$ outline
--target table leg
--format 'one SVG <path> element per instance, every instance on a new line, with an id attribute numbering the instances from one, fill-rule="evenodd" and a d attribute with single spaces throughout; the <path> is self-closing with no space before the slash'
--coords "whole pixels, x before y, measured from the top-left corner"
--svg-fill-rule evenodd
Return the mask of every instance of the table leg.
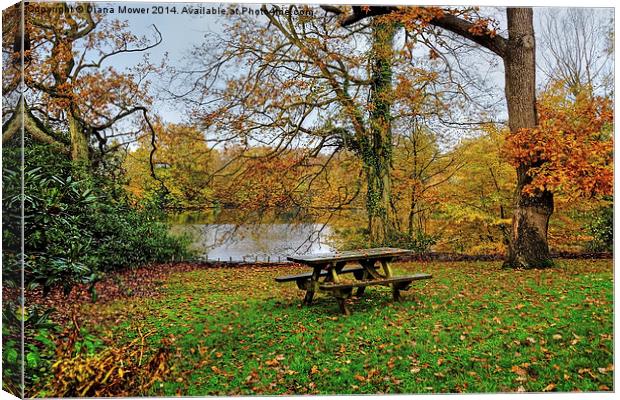
<path id="1" fill-rule="evenodd" d="M 340 281 L 338 275 L 341 271 L 344 266 L 344 264 L 342 263 L 338 263 L 330 268 L 329 269 L 329 275 L 331 278 L 331 282 L 337 283 Z"/>
<path id="2" fill-rule="evenodd" d="M 336 262 L 335 268 L 334 268 L 337 274 L 339 274 L 341 273 L 343 269 L 346 264 L 346 262 L 338 262 L 337 264 Z"/>
<path id="3" fill-rule="evenodd" d="M 357 288 L 356 295 L 358 297 L 362 297 L 364 293 L 366 288 L 365 286 L 362 286 Z M 363 272 L 360 280 L 364 280 L 368 279 L 368 272 L 369 271 L 365 270 Z"/>
<path id="4" fill-rule="evenodd" d="M 397 288 L 393 286 L 392 288 L 393 300 L 396 302 L 398 302 L 402 301 L 402 297 L 400 295 L 400 290 Z"/>
<path id="5" fill-rule="evenodd" d="M 387 260 L 381 260 L 381 265 L 382 263 L 383 268 L 386 278 L 390 278 L 393 276 L 391 267 Z"/>
<path id="6" fill-rule="evenodd" d="M 393 299 L 398 302 L 402 301 L 402 298 L 400 294 L 401 290 L 407 290 L 410 286 L 410 282 L 404 282 L 406 283 L 402 283 L 394 284 L 393 293 Z"/>
<path id="7" fill-rule="evenodd" d="M 335 296 L 339 306 L 340 312 L 344 315 L 349 315 L 351 314 L 349 310 L 346 306 L 346 300 L 351 294 L 351 290 L 353 289 L 342 289 L 334 293 L 334 297 Z"/>
<path id="8" fill-rule="evenodd" d="M 337 297 L 337 299 L 340 311 L 343 315 L 350 315 L 350 312 L 346 306 L 346 299 L 339 297 Z"/>
<path id="9" fill-rule="evenodd" d="M 381 262 L 386 278 L 391 278 L 393 275 L 391 267 L 388 261 L 386 260 L 381 260 Z M 397 302 L 401 301 L 400 291 L 399 287 L 395 284 L 390 284 L 391 290 L 392 288 L 393 299 L 396 303 Z"/>
<path id="10" fill-rule="evenodd" d="M 312 303 L 313 298 L 314 294 L 314 290 L 309 290 L 311 289 L 307 290 L 307 291 L 303 301 L 303 304 L 307 305 L 311 305 Z"/>
<path id="11" fill-rule="evenodd" d="M 306 305 L 311 305 L 314 295 L 316 289 L 318 285 L 318 282 L 322 268 L 321 264 L 314 267 L 312 276 L 308 284 L 307 291 L 303 303 Z"/>
<path id="12" fill-rule="evenodd" d="M 359 263 L 364 267 L 365 272 L 367 273 L 367 277 L 370 277 L 374 279 L 378 279 L 383 278 L 375 268 L 375 266 L 376 260 L 367 260 Z"/>
<path id="13" fill-rule="evenodd" d="M 351 295 L 353 289 L 340 289 L 334 292 L 333 294 L 337 301 L 339 306 L 340 312 L 344 315 L 350 315 L 350 312 L 346 305 L 346 301 Z M 338 283 L 340 280 L 338 275 L 339 275 L 346 264 L 345 262 L 339 262 L 329 269 L 332 282 Z"/>

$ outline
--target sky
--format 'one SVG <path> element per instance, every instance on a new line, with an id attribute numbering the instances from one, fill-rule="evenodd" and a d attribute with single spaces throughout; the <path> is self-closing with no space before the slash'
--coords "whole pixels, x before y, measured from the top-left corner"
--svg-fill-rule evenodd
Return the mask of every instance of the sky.
<path id="1" fill-rule="evenodd" d="M 164 53 L 168 54 L 169 63 L 174 66 L 179 66 L 184 63 L 184 59 L 190 52 L 193 46 L 200 44 L 206 32 L 221 32 L 223 17 L 211 15 L 202 15 L 180 14 L 183 7 L 207 7 L 209 4 L 193 3 L 150 3 L 128 2 L 117 2 L 113 3 L 99 3 L 114 5 L 116 10 L 121 6 L 136 8 L 150 7 L 150 12 L 154 11 L 153 7 L 163 7 L 163 14 L 115 14 L 117 18 L 128 20 L 133 34 L 140 34 L 152 37 L 154 32 L 151 25 L 155 25 L 162 35 L 162 43 L 154 48 L 148 51 L 151 60 L 157 64 L 164 58 Z M 159 113 L 166 122 L 181 122 L 187 118 L 186 112 L 160 97 L 156 102 L 158 115 Z M 138 62 L 143 55 L 136 53 L 110 59 L 114 67 L 131 66 Z M 172 7 L 176 7 L 177 15 L 171 12 Z M 155 86 L 159 86 L 160 82 L 155 81 Z"/>
<path id="2" fill-rule="evenodd" d="M 119 1 L 115 2 L 100 2 L 94 3 L 101 8 L 113 8 L 115 13 L 108 16 L 128 21 L 131 30 L 135 35 L 154 36 L 153 24 L 161 32 L 163 40 L 161 44 L 148 51 L 151 60 L 157 64 L 167 52 L 170 66 L 181 67 L 186 65 L 188 55 L 193 47 L 202 43 L 206 32 L 221 32 L 223 24 L 228 20 L 224 15 L 196 15 L 183 13 L 184 7 L 203 11 L 227 7 L 227 4 L 217 3 L 192 3 L 170 2 L 138 2 Z M 154 111 L 167 122 L 186 122 L 188 118 L 187 112 L 179 103 L 168 100 L 160 90 L 155 96 Z M 493 57 L 487 55 L 477 61 L 481 70 L 486 70 L 489 82 L 497 91 L 496 96 L 503 102 L 503 64 L 498 60 L 492 68 L 487 61 Z M 108 58 L 108 64 L 118 69 L 129 67 L 138 63 L 143 55 L 139 53 L 130 53 Z M 236 9 L 259 9 L 261 4 L 241 4 Z M 606 1 L 593 0 L 587 3 L 582 2 L 581 5 L 604 6 Z M 154 87 L 166 85 L 166 80 L 159 78 L 153 80 Z M 541 21 L 536 17 L 545 11 L 541 8 L 535 8 L 535 25 Z M 608 14 L 613 17 L 613 9 L 597 10 L 600 15 Z M 500 12 L 500 28 L 506 28 Z M 461 4 L 461 3 L 447 0 L 439 3 Z M 538 2 L 534 5 L 544 5 L 550 2 Z M 506 2 L 496 1 L 491 4 L 501 4 Z M 511 5 L 520 3 L 518 1 L 510 1 Z M 485 4 L 484 0 L 472 4 Z M 424 3 L 434 3 L 428 0 Z"/>
<path id="3" fill-rule="evenodd" d="M 151 34 L 152 30 L 151 24 L 155 24 L 162 34 L 163 40 L 161 44 L 150 51 L 150 55 L 153 61 L 158 62 L 167 51 L 170 64 L 177 67 L 186 66 L 184 57 L 188 55 L 194 45 L 198 45 L 203 41 L 205 32 L 221 32 L 223 24 L 227 21 L 226 17 L 219 15 L 194 15 L 182 14 L 183 7 L 190 7 L 200 10 L 226 7 L 226 4 L 210 3 L 164 3 L 142 2 L 117 2 L 108 4 L 114 5 L 116 12 L 120 11 L 119 6 L 125 6 L 129 9 L 144 8 L 150 9 L 148 14 L 114 14 L 119 18 L 129 20 L 132 31 L 137 34 Z M 486 77 L 490 85 L 496 89 L 494 95 L 500 102 L 504 102 L 503 93 L 504 88 L 503 65 L 499 59 L 495 60 L 495 66 L 491 66 L 488 61 L 494 56 L 486 55 L 474 61 L 478 63 L 480 70 L 487 72 Z M 159 94 L 156 101 L 155 108 L 160 116 L 167 122 L 185 122 L 188 118 L 187 112 L 175 102 L 168 101 L 164 95 Z M 129 55 L 122 59 L 118 57 L 111 60 L 115 67 L 129 66 L 138 61 L 140 55 Z M 540 31 L 541 15 L 549 11 L 542 8 L 535 8 L 535 31 Z M 613 18 L 613 8 L 598 10 L 592 10 L 602 17 L 609 15 Z M 499 107 L 498 120 L 505 120 L 507 117 L 503 107 Z M 500 29 L 506 29 L 506 24 L 501 12 L 499 14 Z M 260 5 L 243 4 L 236 7 L 258 9 Z M 545 55 L 538 54 L 539 61 Z M 156 86 L 164 81 L 155 81 Z M 152 14 L 157 11 L 164 12 L 159 14 Z M 545 5 L 545 1 L 537 4 Z M 543 81 L 540 76 L 539 83 Z M 99 3 L 103 6 L 107 3 Z M 594 3 L 583 3 L 595 5 Z"/>

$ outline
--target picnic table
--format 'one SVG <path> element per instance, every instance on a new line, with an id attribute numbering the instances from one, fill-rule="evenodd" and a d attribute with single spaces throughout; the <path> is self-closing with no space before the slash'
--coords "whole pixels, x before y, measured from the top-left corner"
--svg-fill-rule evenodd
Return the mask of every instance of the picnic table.
<path id="1" fill-rule="evenodd" d="M 346 299 L 350 297 L 354 288 L 357 288 L 356 296 L 361 298 L 367 286 L 380 285 L 391 287 L 394 301 L 401 301 L 400 291 L 408 289 L 413 281 L 432 278 L 431 274 L 421 273 L 410 275 L 394 276 L 390 264 L 395 257 L 411 254 L 411 251 L 397 248 L 375 248 L 324 254 L 289 256 L 288 260 L 305 265 L 312 268 L 312 272 L 294 275 L 275 277 L 276 282 L 288 282 L 295 281 L 300 289 L 306 291 L 303 304 L 310 305 L 316 292 L 325 292 L 336 298 L 341 312 L 346 315 L 351 314 L 346 306 Z M 359 265 L 345 268 L 347 263 L 355 263 Z M 344 278 L 351 273 L 356 280 Z"/>

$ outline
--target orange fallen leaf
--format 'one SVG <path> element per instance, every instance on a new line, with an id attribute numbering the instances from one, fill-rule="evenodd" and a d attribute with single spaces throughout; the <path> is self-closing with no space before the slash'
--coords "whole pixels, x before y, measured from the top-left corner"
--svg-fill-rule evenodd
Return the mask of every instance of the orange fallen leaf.
<path id="1" fill-rule="evenodd" d="M 270 367 L 279 365 L 279 361 L 276 359 L 272 359 L 274 360 L 268 360 L 264 363 L 268 366 L 270 366 Z"/>

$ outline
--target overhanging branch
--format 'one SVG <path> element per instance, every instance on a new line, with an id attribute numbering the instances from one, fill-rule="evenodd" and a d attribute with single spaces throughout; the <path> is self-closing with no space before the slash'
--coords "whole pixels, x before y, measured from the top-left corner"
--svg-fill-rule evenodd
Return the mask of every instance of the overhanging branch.
<path id="1" fill-rule="evenodd" d="M 23 98 L 17 103 L 24 106 L 20 109 L 16 110 L 11 117 L 2 127 L 3 134 L 2 137 L 2 142 L 6 143 L 12 139 L 17 133 L 21 131 L 22 125 L 25 132 L 27 132 L 37 141 L 48 144 L 58 151 L 64 154 L 70 154 L 70 150 L 68 146 L 54 138 L 51 132 L 32 114 Z"/>
<path id="2" fill-rule="evenodd" d="M 444 14 L 426 21 L 430 24 L 457 34 L 474 42 L 484 47 L 503 58 L 505 53 L 507 40 L 503 37 L 499 35 L 481 34 L 473 33 L 477 30 L 475 24 L 464 19 L 448 13 L 442 13 Z M 405 7 L 387 6 L 369 6 L 365 7 L 357 6 L 352 6 L 352 13 L 342 19 L 340 24 L 344 27 L 354 24 L 364 19 L 369 17 L 401 12 L 405 10 Z M 333 6 L 321 6 L 321 8 L 327 12 L 343 16 L 345 11 L 337 7 Z"/>

